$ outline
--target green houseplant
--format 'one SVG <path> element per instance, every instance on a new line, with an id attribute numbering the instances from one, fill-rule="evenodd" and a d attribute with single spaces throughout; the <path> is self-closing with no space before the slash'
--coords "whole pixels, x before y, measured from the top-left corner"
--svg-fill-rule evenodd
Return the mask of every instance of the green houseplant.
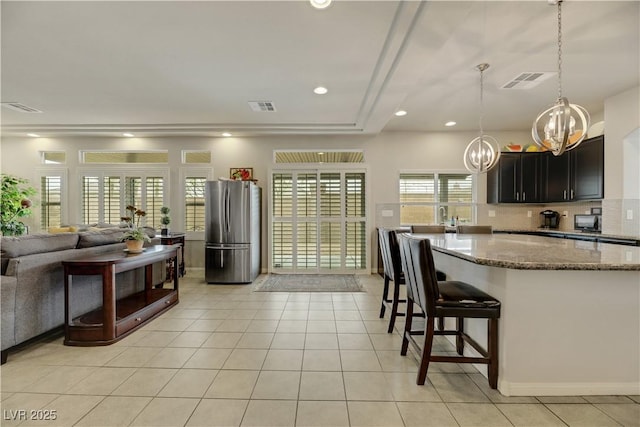
<path id="1" fill-rule="evenodd" d="M 131 205 L 127 205 L 126 209 L 129 214 L 128 216 L 121 217 L 121 220 L 125 222 L 127 226 L 127 230 L 123 234 L 120 240 L 125 242 L 129 251 L 134 253 L 137 252 L 141 252 L 144 242 L 150 242 L 151 240 L 142 227 L 140 227 L 140 221 L 142 217 L 146 216 L 146 212 Z"/>
<path id="2" fill-rule="evenodd" d="M 37 193 L 33 187 L 27 186 L 29 180 L 6 174 L 2 174 L 0 200 L 0 229 L 3 236 L 18 236 L 24 234 L 28 227 L 19 219 L 30 216 L 32 212 L 31 210 L 32 202 L 28 197 Z"/>
<path id="3" fill-rule="evenodd" d="M 169 225 L 171 222 L 171 218 L 169 214 L 170 212 L 170 208 L 165 206 L 163 206 L 160 210 L 161 215 L 161 219 L 160 221 L 162 226 L 161 235 L 166 236 L 169 234 Z"/>

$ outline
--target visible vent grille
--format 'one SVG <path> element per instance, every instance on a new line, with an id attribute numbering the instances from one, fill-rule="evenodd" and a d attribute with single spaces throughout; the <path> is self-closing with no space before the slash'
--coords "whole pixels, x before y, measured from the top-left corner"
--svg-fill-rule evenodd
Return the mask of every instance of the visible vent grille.
<path id="1" fill-rule="evenodd" d="M 24 113 L 42 113 L 42 111 L 25 105 L 17 102 L 6 102 L 1 105 L 12 110 Z"/>
<path id="2" fill-rule="evenodd" d="M 273 102 L 269 101 L 248 101 L 249 105 L 253 111 L 258 112 L 275 112 L 276 108 Z"/>
<path id="3" fill-rule="evenodd" d="M 523 72 L 502 86 L 502 89 L 518 89 L 523 90 L 530 89 L 538 85 L 543 81 L 548 79 L 557 73 L 554 72 Z"/>

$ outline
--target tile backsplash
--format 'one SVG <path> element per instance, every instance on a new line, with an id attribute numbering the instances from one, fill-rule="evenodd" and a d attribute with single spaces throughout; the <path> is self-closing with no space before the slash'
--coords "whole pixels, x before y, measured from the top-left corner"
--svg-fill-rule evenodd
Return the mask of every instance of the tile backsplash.
<path id="1" fill-rule="evenodd" d="M 574 214 L 589 214 L 592 207 L 602 207 L 601 201 L 594 202 L 580 202 L 549 204 L 479 204 L 477 215 L 477 223 L 491 225 L 496 229 L 536 229 L 543 223 L 539 213 L 548 209 L 558 211 L 560 215 L 559 231 L 574 231 Z"/>

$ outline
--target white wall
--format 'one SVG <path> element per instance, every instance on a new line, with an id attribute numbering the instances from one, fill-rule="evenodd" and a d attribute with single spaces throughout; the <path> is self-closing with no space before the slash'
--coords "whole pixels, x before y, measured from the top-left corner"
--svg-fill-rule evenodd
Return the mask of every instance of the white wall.
<path id="1" fill-rule="evenodd" d="M 640 142 L 637 138 L 640 134 L 640 85 L 605 100 L 605 198 L 603 202 L 603 232 L 610 234 L 633 235 L 640 235 L 640 171 Z"/>
<path id="2" fill-rule="evenodd" d="M 170 199 L 169 204 L 172 209 L 172 230 L 179 230 L 183 225 L 178 189 L 181 164 L 181 150 L 212 150 L 212 161 L 211 165 L 198 165 L 212 168 L 212 176 L 216 179 L 220 176 L 228 177 L 230 167 L 253 167 L 254 175 L 266 196 L 268 172 L 273 165 L 273 149 L 364 149 L 365 163 L 368 168 L 370 201 L 368 211 L 372 237 L 375 226 L 375 208 L 378 203 L 398 203 L 398 173 L 408 170 L 441 170 L 464 171 L 462 156 L 467 143 L 476 136 L 475 132 L 464 133 L 458 132 L 434 133 L 404 132 L 385 132 L 378 135 L 366 136 L 274 136 L 217 138 L 195 137 L 129 138 L 86 137 L 18 138 L 3 137 L 2 142 L 2 172 L 27 178 L 37 187 L 38 170 L 47 167 L 40 163 L 39 151 L 66 151 L 67 164 L 63 166 L 68 170 L 68 189 L 69 223 L 80 223 L 79 182 L 77 178 L 77 168 L 84 166 L 79 163 L 78 151 L 89 149 L 137 150 L 150 149 L 169 149 L 170 189 Z M 503 145 L 509 142 L 530 143 L 530 137 L 527 132 L 492 133 Z M 480 175 L 478 184 L 479 192 L 478 202 L 486 201 L 486 178 Z M 263 235 L 263 266 L 266 266 L 266 231 Z M 37 218 L 30 218 L 30 225 L 34 230 L 38 228 Z M 263 219 L 268 219 L 266 197 L 263 206 Z M 187 247 L 187 251 L 197 255 L 196 249 Z M 195 258 L 190 265 L 202 266 Z"/>
<path id="3" fill-rule="evenodd" d="M 230 167 L 254 167 L 254 176 L 264 191 L 263 218 L 267 219 L 267 180 L 275 149 L 363 149 L 369 176 L 369 202 L 368 211 L 371 229 L 369 235 L 373 238 L 376 221 L 376 206 L 398 203 L 398 176 L 401 171 L 422 171 L 437 170 L 464 171 L 462 156 L 467 143 L 477 136 L 476 132 L 452 132 L 434 133 L 412 132 L 383 132 L 377 135 L 343 136 L 274 136 L 221 138 L 211 137 L 183 137 L 179 136 L 144 138 L 75 137 L 31 138 L 3 137 L 1 147 L 1 172 L 28 178 L 37 187 L 38 169 L 45 168 L 40 162 L 39 151 L 66 151 L 69 182 L 68 190 L 69 223 L 80 223 L 79 183 L 77 179 L 77 170 L 80 166 L 78 151 L 86 149 L 138 150 L 149 149 L 165 149 L 169 150 L 170 187 L 170 205 L 173 215 L 172 230 L 179 230 L 183 225 L 178 189 L 181 165 L 181 150 L 212 150 L 212 161 L 210 165 L 198 165 L 211 168 L 213 178 L 228 177 Z M 622 225 L 614 229 L 613 225 L 622 217 L 623 179 L 624 167 L 623 142 L 633 130 L 639 127 L 638 97 L 640 87 L 607 100 L 604 116 L 606 123 L 605 164 L 605 197 L 621 202 L 608 206 L 603 202 L 605 221 L 617 235 L 623 231 Z M 497 216 L 489 220 L 501 223 L 500 215 L 504 214 L 506 220 L 522 221 L 523 226 L 535 227 L 539 220 L 534 206 L 532 218 L 526 218 L 526 210 L 514 216 L 508 209 L 497 209 Z M 529 130 L 520 132 L 488 132 L 504 145 L 512 142 L 526 145 L 531 143 Z M 486 176 L 480 175 L 477 183 L 480 220 L 488 222 L 486 200 Z M 191 265 L 202 266 L 197 248 L 187 247 L 188 253 L 192 253 Z M 263 234 L 263 266 L 266 266 L 266 230 Z M 36 229 L 38 221 L 33 217 L 28 225 Z M 593 117 L 603 117 L 601 112 Z M 371 250 L 376 247 L 372 241 Z"/>

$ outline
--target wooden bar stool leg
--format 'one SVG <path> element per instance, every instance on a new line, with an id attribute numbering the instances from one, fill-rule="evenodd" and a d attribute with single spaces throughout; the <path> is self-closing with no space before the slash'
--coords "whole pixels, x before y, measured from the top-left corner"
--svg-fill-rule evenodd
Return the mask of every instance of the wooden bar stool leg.
<path id="1" fill-rule="evenodd" d="M 405 325 L 402 344 L 401 349 L 401 355 L 406 356 L 412 328 L 412 324 L 414 305 L 413 300 L 407 296 L 405 320 Z"/>
<path id="2" fill-rule="evenodd" d="M 439 317 L 438 320 L 438 330 L 442 331 L 445 328 L 444 323 L 444 319 L 443 317 Z"/>
<path id="3" fill-rule="evenodd" d="M 464 331 L 464 318 L 460 317 L 456 318 L 456 350 L 459 355 L 463 355 L 464 351 L 464 341 L 463 337 Z"/>
<path id="4" fill-rule="evenodd" d="M 418 373 L 417 380 L 417 385 L 424 385 L 427 375 L 431 354 L 433 342 L 434 332 L 434 317 L 427 317 L 425 320 L 425 337 L 421 360 Z"/>
<path id="5" fill-rule="evenodd" d="M 490 318 L 488 324 L 488 350 L 490 361 L 488 368 L 488 376 L 489 384 L 492 389 L 497 389 L 498 371 L 499 365 L 498 342 L 498 318 Z"/>
<path id="6" fill-rule="evenodd" d="M 379 318 L 383 318 L 385 313 L 386 307 L 385 302 L 387 301 L 389 284 L 389 278 L 385 276 L 384 281 L 384 285 L 382 297 L 381 308 Z"/>
<path id="7" fill-rule="evenodd" d="M 394 281 L 394 286 L 393 299 L 388 329 L 388 333 L 392 333 L 394 328 L 396 317 L 397 317 L 399 300 L 400 288 L 400 284 L 396 281 Z"/>

